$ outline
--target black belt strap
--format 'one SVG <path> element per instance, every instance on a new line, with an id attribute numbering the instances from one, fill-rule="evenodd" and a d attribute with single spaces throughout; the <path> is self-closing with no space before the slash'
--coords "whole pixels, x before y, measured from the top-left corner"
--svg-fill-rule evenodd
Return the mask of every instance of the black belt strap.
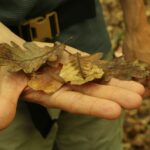
<path id="1" fill-rule="evenodd" d="M 96 16 L 95 4 L 95 0 L 69 0 L 65 2 L 60 6 L 58 7 L 53 10 L 54 11 L 57 13 L 58 17 L 60 32 L 67 28 L 69 28 L 68 27 L 83 21 L 84 20 L 92 18 Z M 30 25 L 28 24 L 26 25 L 22 25 L 21 28 L 22 32 L 22 36 L 26 41 L 30 41 L 32 40 L 30 34 Z M 54 42 L 54 38 L 56 34 L 56 29 L 54 24 L 55 24 L 53 17 L 49 18 L 51 26 L 53 37 L 52 39 L 49 39 L 53 42 Z M 49 13 L 50 13 L 48 10 L 42 14 L 38 14 L 38 16 L 33 15 L 35 16 L 29 15 L 31 16 L 26 18 L 31 19 L 41 16 L 45 17 L 44 16 Z M 19 31 L 18 27 L 11 27 L 12 30 L 14 31 L 14 30 L 19 33 Z M 34 29 L 32 30 L 33 32 L 31 33 L 34 33 Z M 35 33 L 36 35 L 36 30 Z"/>
<path id="2" fill-rule="evenodd" d="M 36 13 L 31 13 L 27 16 L 26 17 L 27 20 L 35 18 L 41 16 L 46 16 L 44 15 L 52 11 L 56 11 L 58 15 L 60 27 L 61 31 L 62 30 L 70 26 L 80 22 L 86 19 L 88 19 L 96 16 L 95 1 L 96 0 L 62 0 L 61 5 L 57 6 L 57 7 L 50 10 L 48 5 L 47 7 L 44 11 L 34 14 Z"/>
<path id="3" fill-rule="evenodd" d="M 31 117 L 35 127 L 36 127 L 43 137 L 46 138 L 49 132 L 55 121 L 54 119 L 53 121 L 48 113 L 47 109 L 44 107 L 43 107 L 40 105 L 33 103 L 28 103 L 27 101 L 27 105 L 29 109 Z"/>

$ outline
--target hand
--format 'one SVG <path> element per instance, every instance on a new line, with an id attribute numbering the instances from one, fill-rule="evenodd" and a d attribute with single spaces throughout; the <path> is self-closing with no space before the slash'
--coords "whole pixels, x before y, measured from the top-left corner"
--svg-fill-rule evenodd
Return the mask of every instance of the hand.
<path id="1" fill-rule="evenodd" d="M 41 92 L 34 91 L 30 89 L 26 90 L 23 89 L 27 88 L 27 79 L 25 75 L 21 72 L 17 73 L 8 73 L 3 66 L 0 70 L 0 125 L 0 129 L 6 128 L 12 121 L 15 115 L 18 99 L 22 92 L 24 90 L 24 97 L 28 98 L 28 101 L 38 103 L 46 107 L 53 108 L 59 108 L 66 111 L 74 113 L 81 114 L 96 116 L 101 118 L 112 119 L 119 117 L 122 108 L 128 109 L 132 109 L 137 108 L 140 106 L 142 99 L 141 95 L 142 95 L 144 91 L 144 87 L 140 84 L 136 82 L 132 81 L 124 81 L 113 79 L 106 85 L 101 85 L 93 83 L 86 84 L 81 86 L 71 86 L 67 85 L 63 87 L 52 95 L 48 95 Z M 20 43 L 20 47 L 24 41 L 18 37 L 14 36 L 7 28 L 0 24 L 0 32 L 2 32 L 5 37 L 5 40 L 2 38 L 1 40 L 9 41 L 13 38 L 16 43 Z M 76 51 L 72 48 L 68 47 L 72 51 Z"/>
<path id="2" fill-rule="evenodd" d="M 17 73 L 10 73 L 7 71 L 6 71 L 5 67 L 1 67 L 0 70 L 0 129 L 7 127 L 14 118 L 15 117 L 16 109 L 19 97 L 21 93 L 27 85 L 27 80 L 26 76 L 22 73 L 21 72 Z"/>
<path id="3" fill-rule="evenodd" d="M 27 101 L 37 103 L 49 108 L 58 108 L 72 113 L 88 115 L 96 116 L 101 118 L 110 119 L 115 119 L 119 117 L 121 113 L 122 108 L 127 109 L 133 109 L 137 108 L 141 105 L 142 99 L 141 95 L 142 95 L 144 91 L 144 87 L 140 84 L 136 82 L 132 81 L 122 81 L 117 79 L 113 79 L 106 85 L 101 85 L 93 83 L 89 83 L 81 86 L 73 86 L 67 85 L 63 87 L 58 91 L 51 95 L 48 95 L 41 92 L 34 91 L 28 88 L 26 91 L 25 88 L 27 85 L 27 79 L 23 73 L 9 73 L 4 69 L 0 69 L 0 98 L 1 96 L 0 103 L 0 129 L 6 128 L 12 121 L 15 115 L 18 99 L 23 90 L 24 90 L 24 96 L 27 100 Z"/>
<path id="4" fill-rule="evenodd" d="M 25 91 L 24 96 L 27 100 L 36 103 L 38 103 L 46 107 L 51 108 L 58 108 L 71 113 L 89 115 L 96 116 L 101 118 L 110 119 L 115 119 L 119 117 L 123 108 L 126 109 L 133 109 L 137 108 L 141 105 L 142 99 L 141 95 L 143 95 L 144 91 L 144 87 L 140 84 L 136 82 L 132 81 L 122 81 L 114 78 L 107 84 L 109 85 L 103 85 L 92 83 L 88 83 L 84 85 L 78 86 L 76 86 L 66 85 L 56 92 L 54 94 L 50 95 L 45 94 L 42 92 L 32 91 L 34 90 L 29 89 Z"/>

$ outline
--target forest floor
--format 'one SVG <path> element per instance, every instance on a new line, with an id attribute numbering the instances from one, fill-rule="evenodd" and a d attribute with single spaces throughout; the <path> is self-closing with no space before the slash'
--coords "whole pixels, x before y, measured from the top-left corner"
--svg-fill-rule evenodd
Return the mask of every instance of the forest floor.
<path id="1" fill-rule="evenodd" d="M 123 139 L 124 145 L 124 150 L 150 150 L 150 99 L 148 98 L 143 101 L 143 105 L 140 109 L 131 111 L 127 111 L 125 119 L 124 128 L 124 141 Z M 112 47 L 115 51 L 117 56 L 121 54 L 124 35 L 124 25 L 123 21 L 122 12 L 118 1 L 116 0 L 100 0 L 102 4 L 104 16 L 111 41 L 112 45 Z M 150 0 L 145 0 L 146 8 L 146 14 L 149 20 L 150 20 Z"/>

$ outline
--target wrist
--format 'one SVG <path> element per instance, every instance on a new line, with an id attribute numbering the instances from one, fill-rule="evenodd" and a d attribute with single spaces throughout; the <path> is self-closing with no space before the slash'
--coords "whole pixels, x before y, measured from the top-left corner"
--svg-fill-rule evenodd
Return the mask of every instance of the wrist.
<path id="1" fill-rule="evenodd" d="M 24 42 L 24 40 L 19 37 L 15 34 L 1 22 L 0 23 L 0 43 L 6 43 L 10 44 L 11 40 L 12 41 L 16 43 L 21 46 Z"/>

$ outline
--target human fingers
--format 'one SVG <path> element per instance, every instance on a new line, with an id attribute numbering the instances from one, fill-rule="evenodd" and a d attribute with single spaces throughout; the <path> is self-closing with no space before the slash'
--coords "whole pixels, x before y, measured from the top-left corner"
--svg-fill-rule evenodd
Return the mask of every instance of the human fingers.
<path id="1" fill-rule="evenodd" d="M 18 73 L 13 73 L 11 74 L 7 72 L 0 70 L 0 129 L 6 128 L 12 121 L 14 117 L 16 112 L 17 102 L 20 95 L 20 94 L 26 85 L 27 82 L 25 77 L 22 74 Z"/>
<path id="2" fill-rule="evenodd" d="M 42 105 L 51 108 L 58 108 L 65 111 L 77 114 L 90 115 L 102 118 L 109 119 L 114 119 L 119 117 L 121 113 L 121 107 L 116 103 L 112 101 L 107 100 L 107 99 L 90 96 L 84 94 L 79 92 L 74 91 L 66 90 L 66 88 L 62 88 L 62 89 L 56 92 L 52 95 L 51 96 L 40 92 L 34 92 L 28 93 L 25 97 L 30 101 L 37 103 L 37 102 Z"/>
<path id="3" fill-rule="evenodd" d="M 115 86 L 129 90 L 130 90 L 137 93 L 141 95 L 143 95 L 145 91 L 145 89 L 143 85 L 137 82 L 133 81 L 120 80 L 115 78 L 112 78 L 108 83 L 108 85 Z"/>
<path id="4" fill-rule="evenodd" d="M 113 85 L 102 85 L 94 83 L 90 83 L 79 86 L 71 86 L 70 88 L 79 92 L 81 92 L 88 95 L 93 96 L 100 98 L 109 99 L 107 100 L 113 101 L 117 103 L 122 107 L 126 109 L 132 109 L 137 108 L 141 105 L 142 101 L 142 97 L 137 93 L 135 91 L 130 90 L 131 86 L 129 89 L 123 87 L 127 86 L 127 85 L 130 86 L 129 82 L 126 86 L 126 83 L 123 82 L 122 88 L 120 83 L 116 83 L 116 84 L 116 86 L 114 82 Z M 117 86 L 117 84 L 119 84 L 120 86 Z M 121 80 L 120 82 L 122 82 Z M 134 88 L 134 85 L 133 86 Z"/>

